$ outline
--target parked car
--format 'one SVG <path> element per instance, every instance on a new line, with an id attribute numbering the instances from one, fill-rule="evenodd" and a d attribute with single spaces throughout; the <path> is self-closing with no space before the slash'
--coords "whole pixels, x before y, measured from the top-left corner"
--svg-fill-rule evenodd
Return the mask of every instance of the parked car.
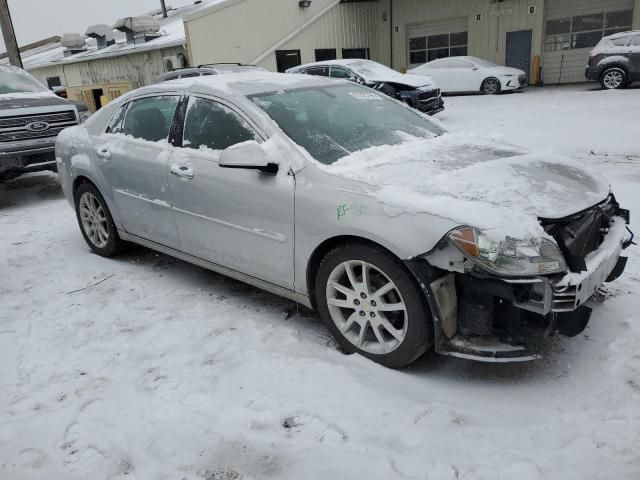
<path id="1" fill-rule="evenodd" d="M 57 96 L 22 69 L 8 65 L 1 65 L 0 70 L 0 181 L 12 178 L 27 172 L 46 170 L 56 171 L 56 163 L 54 153 L 56 136 L 64 129 L 83 121 L 84 115 L 79 114 L 78 107 L 71 102 Z"/>
<path id="2" fill-rule="evenodd" d="M 128 93 L 101 109 L 86 124 L 63 131 L 57 141 L 62 189 L 74 208 L 82 235 L 93 252 L 106 257 L 114 256 L 129 241 L 230 276 L 316 309 L 345 353 L 357 352 L 392 368 L 409 364 L 433 345 L 439 353 L 481 360 L 502 361 L 534 359 L 542 339 L 556 331 L 572 336 L 584 330 L 591 312 L 585 303 L 602 283 L 622 274 L 626 260 L 620 253 L 632 242 L 627 231 L 630 213 L 619 206 L 604 177 L 573 160 L 548 154 L 533 154 L 516 147 L 461 134 L 451 134 L 415 110 L 376 91 L 354 83 L 310 76 L 252 72 L 157 84 Z"/>
<path id="3" fill-rule="evenodd" d="M 209 76 L 222 74 L 243 72 L 248 70 L 255 71 L 267 71 L 264 69 L 254 65 L 246 65 L 238 63 L 217 63 L 215 64 L 201 65 L 197 67 L 177 69 L 160 75 L 156 79 L 155 83 L 159 83 L 178 79 L 205 76 Z"/>
<path id="4" fill-rule="evenodd" d="M 287 70 L 287 73 L 307 74 L 338 79 L 344 79 L 364 85 L 372 88 L 404 102 L 422 112 L 433 115 L 444 110 L 444 102 L 441 97 L 440 90 L 431 78 L 421 75 L 411 75 L 401 74 L 392 69 L 378 63 L 369 60 L 355 59 L 344 59 L 306 64 Z"/>
<path id="5" fill-rule="evenodd" d="M 515 68 L 500 66 L 493 62 L 472 56 L 455 56 L 435 60 L 410 70 L 409 73 L 430 76 L 439 84 L 443 93 L 460 93 L 479 92 L 483 94 L 496 94 L 502 92 L 524 89 L 527 84 L 527 74 L 523 71 Z"/>
<path id="6" fill-rule="evenodd" d="M 588 80 L 599 81 L 603 89 L 620 89 L 635 81 L 640 81 L 640 30 L 618 33 L 603 37 L 590 53 L 585 75 Z"/>

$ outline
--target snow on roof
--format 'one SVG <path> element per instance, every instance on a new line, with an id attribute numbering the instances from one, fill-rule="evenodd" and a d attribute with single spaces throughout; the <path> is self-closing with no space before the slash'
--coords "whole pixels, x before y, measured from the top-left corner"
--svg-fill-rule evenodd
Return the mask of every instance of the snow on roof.
<path id="1" fill-rule="evenodd" d="M 245 96 L 313 86 L 329 85 L 334 86 L 339 80 L 332 79 L 316 76 L 277 73 L 258 70 L 249 70 L 243 72 L 187 78 L 165 82 L 144 87 L 135 91 L 136 95 L 170 90 L 181 89 L 204 94 L 232 95 L 237 94 Z"/>
<path id="2" fill-rule="evenodd" d="M 100 49 L 94 46 L 83 52 L 64 57 L 64 47 L 51 47 L 40 55 L 24 55 L 23 62 L 26 69 L 31 69 L 53 65 L 77 63 L 103 58 L 115 57 L 140 52 L 183 45 L 186 40 L 183 19 L 184 15 L 195 12 L 208 6 L 227 0 L 203 0 L 202 4 L 193 4 L 168 11 L 168 18 L 159 18 L 161 36 L 146 42 L 133 44 L 126 43 L 122 37 L 116 34 L 120 32 L 114 32 L 119 40 L 113 45 Z"/>

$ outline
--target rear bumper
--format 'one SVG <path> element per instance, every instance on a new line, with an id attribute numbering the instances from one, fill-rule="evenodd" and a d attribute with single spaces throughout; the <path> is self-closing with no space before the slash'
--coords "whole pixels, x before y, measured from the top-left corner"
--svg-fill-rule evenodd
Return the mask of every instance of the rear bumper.
<path id="1" fill-rule="evenodd" d="M 591 81 L 595 81 L 599 80 L 599 76 L 600 74 L 599 69 L 596 69 L 592 67 L 587 66 L 585 70 L 585 77 L 586 79 Z"/>

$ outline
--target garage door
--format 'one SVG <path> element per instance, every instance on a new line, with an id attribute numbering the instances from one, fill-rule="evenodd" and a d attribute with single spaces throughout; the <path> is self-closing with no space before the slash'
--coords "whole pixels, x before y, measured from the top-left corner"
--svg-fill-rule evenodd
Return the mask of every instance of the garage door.
<path id="1" fill-rule="evenodd" d="M 603 36 L 622 31 L 631 30 L 633 4 L 633 0 L 547 0 L 546 4 L 543 61 L 543 81 L 547 84 L 578 82 L 585 81 L 584 73 L 590 51 Z"/>
<path id="2" fill-rule="evenodd" d="M 459 17 L 418 25 L 408 27 L 408 36 L 407 40 L 408 44 L 408 60 L 409 68 L 413 68 L 429 61 L 450 56 L 467 55 L 468 36 L 467 17 Z"/>

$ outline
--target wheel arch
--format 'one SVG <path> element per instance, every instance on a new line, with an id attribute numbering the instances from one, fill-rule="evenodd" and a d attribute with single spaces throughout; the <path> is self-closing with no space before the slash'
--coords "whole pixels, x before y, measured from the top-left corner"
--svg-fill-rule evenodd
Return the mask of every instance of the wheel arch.
<path id="1" fill-rule="evenodd" d="M 485 83 L 489 80 L 494 80 L 497 82 L 498 86 L 498 91 L 501 91 L 502 87 L 502 83 L 501 82 L 497 77 L 493 75 L 490 75 L 483 79 L 480 85 L 480 91 L 483 92 L 483 90 Z"/>
<path id="2" fill-rule="evenodd" d="M 601 67 L 601 70 L 599 76 L 600 80 L 606 72 L 611 69 L 619 69 L 623 70 L 627 77 L 629 76 L 628 63 L 623 62 L 621 59 L 606 64 Z"/>
<path id="3" fill-rule="evenodd" d="M 83 175 L 79 175 L 73 180 L 72 187 L 72 193 L 74 201 L 75 203 L 76 199 L 76 193 L 81 184 L 90 184 L 94 187 L 99 191 L 101 191 L 96 182 L 92 181 L 88 176 Z"/>
<path id="4" fill-rule="evenodd" d="M 315 310 L 317 307 L 315 299 L 316 278 L 317 270 L 324 257 L 333 249 L 341 245 L 357 243 L 363 244 L 380 249 L 400 260 L 403 261 L 394 251 L 387 246 L 366 237 L 350 234 L 334 236 L 326 239 L 315 248 L 309 258 L 306 270 L 306 285 L 311 305 Z"/>

